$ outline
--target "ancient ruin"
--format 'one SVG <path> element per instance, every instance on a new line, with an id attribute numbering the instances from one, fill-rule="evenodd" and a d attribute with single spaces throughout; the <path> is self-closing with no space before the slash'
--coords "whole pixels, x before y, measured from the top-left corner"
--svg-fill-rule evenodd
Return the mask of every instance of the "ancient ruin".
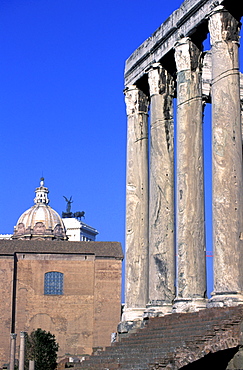
<path id="1" fill-rule="evenodd" d="M 243 11 L 237 0 L 187 0 L 126 60 L 125 75 L 125 95 L 128 131 L 127 138 L 126 225 L 126 295 L 124 311 L 120 331 L 127 331 L 127 324 L 132 325 L 145 317 L 158 316 L 173 312 L 192 312 L 208 307 L 234 306 L 243 303 L 242 245 L 243 235 L 243 210 L 241 105 L 239 61 L 239 41 L 240 21 Z M 214 255 L 214 289 L 209 301 L 206 296 L 206 278 L 204 192 L 203 137 L 202 131 L 204 108 L 206 104 L 212 104 L 213 231 Z M 209 34 L 211 49 L 204 52 L 203 43 Z M 177 151 L 176 164 L 174 158 L 174 145 Z M 174 144 L 174 127 L 176 125 L 176 139 Z"/>
<path id="2" fill-rule="evenodd" d="M 127 59 L 125 73 L 125 95 L 128 132 L 127 136 L 126 243 L 126 298 L 122 321 L 119 325 L 119 341 L 80 364 L 77 368 L 87 370 L 135 369 L 142 370 L 185 370 L 215 369 L 220 370 L 243 370 L 243 299 L 242 246 L 243 235 L 242 210 L 243 205 L 241 103 L 243 99 L 243 92 L 240 88 L 239 55 L 238 57 L 240 21 L 243 11 L 241 4 L 235 0 L 187 0 Z M 212 142 L 214 277 L 214 289 L 209 300 L 206 295 L 205 214 L 203 143 L 203 117 L 205 104 L 212 104 Z M 210 51 L 204 52 L 202 44 L 210 33 Z"/>

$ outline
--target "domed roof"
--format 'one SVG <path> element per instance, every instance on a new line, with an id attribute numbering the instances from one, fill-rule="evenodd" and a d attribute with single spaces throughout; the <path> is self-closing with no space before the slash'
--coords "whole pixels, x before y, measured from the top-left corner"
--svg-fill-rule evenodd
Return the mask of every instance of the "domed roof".
<path id="1" fill-rule="evenodd" d="M 67 240 L 66 232 L 65 227 L 61 218 L 57 212 L 48 205 L 49 201 L 48 196 L 48 188 L 44 186 L 44 178 L 41 178 L 40 185 L 41 186 L 35 189 L 36 196 L 34 200 L 35 205 L 30 208 L 23 213 L 18 220 L 17 224 L 14 229 L 13 239 L 52 239 Z"/>

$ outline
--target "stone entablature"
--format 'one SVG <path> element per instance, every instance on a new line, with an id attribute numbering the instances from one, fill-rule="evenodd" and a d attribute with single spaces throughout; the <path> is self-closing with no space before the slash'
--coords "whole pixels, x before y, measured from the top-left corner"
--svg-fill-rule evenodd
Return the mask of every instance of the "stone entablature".
<path id="1" fill-rule="evenodd" d="M 182 3 L 180 8 L 174 11 L 166 21 L 140 46 L 136 50 L 126 61 L 125 72 L 125 86 L 134 84 L 142 77 L 149 65 L 158 62 L 167 54 L 172 51 L 177 41 L 183 37 L 191 36 L 198 28 L 202 27 L 203 31 L 199 37 L 203 42 L 203 38 L 206 33 L 205 23 L 209 14 L 210 14 L 215 7 L 226 2 L 223 0 L 187 0 Z M 237 0 L 232 0 L 231 3 L 237 5 Z"/>

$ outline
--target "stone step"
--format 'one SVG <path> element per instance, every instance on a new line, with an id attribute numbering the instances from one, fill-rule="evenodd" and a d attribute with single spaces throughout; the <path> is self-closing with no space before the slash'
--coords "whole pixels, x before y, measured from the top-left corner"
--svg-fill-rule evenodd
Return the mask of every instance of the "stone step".
<path id="1" fill-rule="evenodd" d="M 91 356 L 88 360 L 84 362 L 77 368 L 91 370 L 114 370 L 118 369 L 125 370 L 148 370 L 153 364 L 158 363 L 164 365 L 174 361 L 176 352 L 185 348 L 192 352 L 201 347 L 216 335 L 225 334 L 230 328 L 230 335 L 235 335 L 236 339 L 239 335 L 239 331 L 240 323 L 243 317 L 243 308 L 227 308 L 225 309 L 215 309 L 190 314 L 175 314 L 148 320 L 148 324 L 142 329 L 138 330 L 127 337 L 109 347 L 95 356 Z M 211 317 L 207 316 L 212 312 Z"/>

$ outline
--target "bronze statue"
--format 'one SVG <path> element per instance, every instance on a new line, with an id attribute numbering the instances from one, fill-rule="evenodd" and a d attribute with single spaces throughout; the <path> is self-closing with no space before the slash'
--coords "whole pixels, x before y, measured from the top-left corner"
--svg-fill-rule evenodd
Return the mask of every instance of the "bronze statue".
<path id="1" fill-rule="evenodd" d="M 67 214 L 71 213 L 71 203 L 73 203 L 72 199 L 72 195 L 69 200 L 64 196 L 63 196 L 67 203 L 66 208 L 66 213 L 69 213 Z"/>
<path id="2" fill-rule="evenodd" d="M 69 200 L 67 197 L 63 196 L 65 200 L 67 203 L 66 208 L 66 212 L 62 212 L 62 218 L 71 218 L 73 217 L 79 219 L 80 221 L 82 217 L 85 217 L 85 213 L 84 211 L 80 211 L 73 213 L 71 211 L 71 203 L 73 203 L 72 199 L 72 195 Z"/>

